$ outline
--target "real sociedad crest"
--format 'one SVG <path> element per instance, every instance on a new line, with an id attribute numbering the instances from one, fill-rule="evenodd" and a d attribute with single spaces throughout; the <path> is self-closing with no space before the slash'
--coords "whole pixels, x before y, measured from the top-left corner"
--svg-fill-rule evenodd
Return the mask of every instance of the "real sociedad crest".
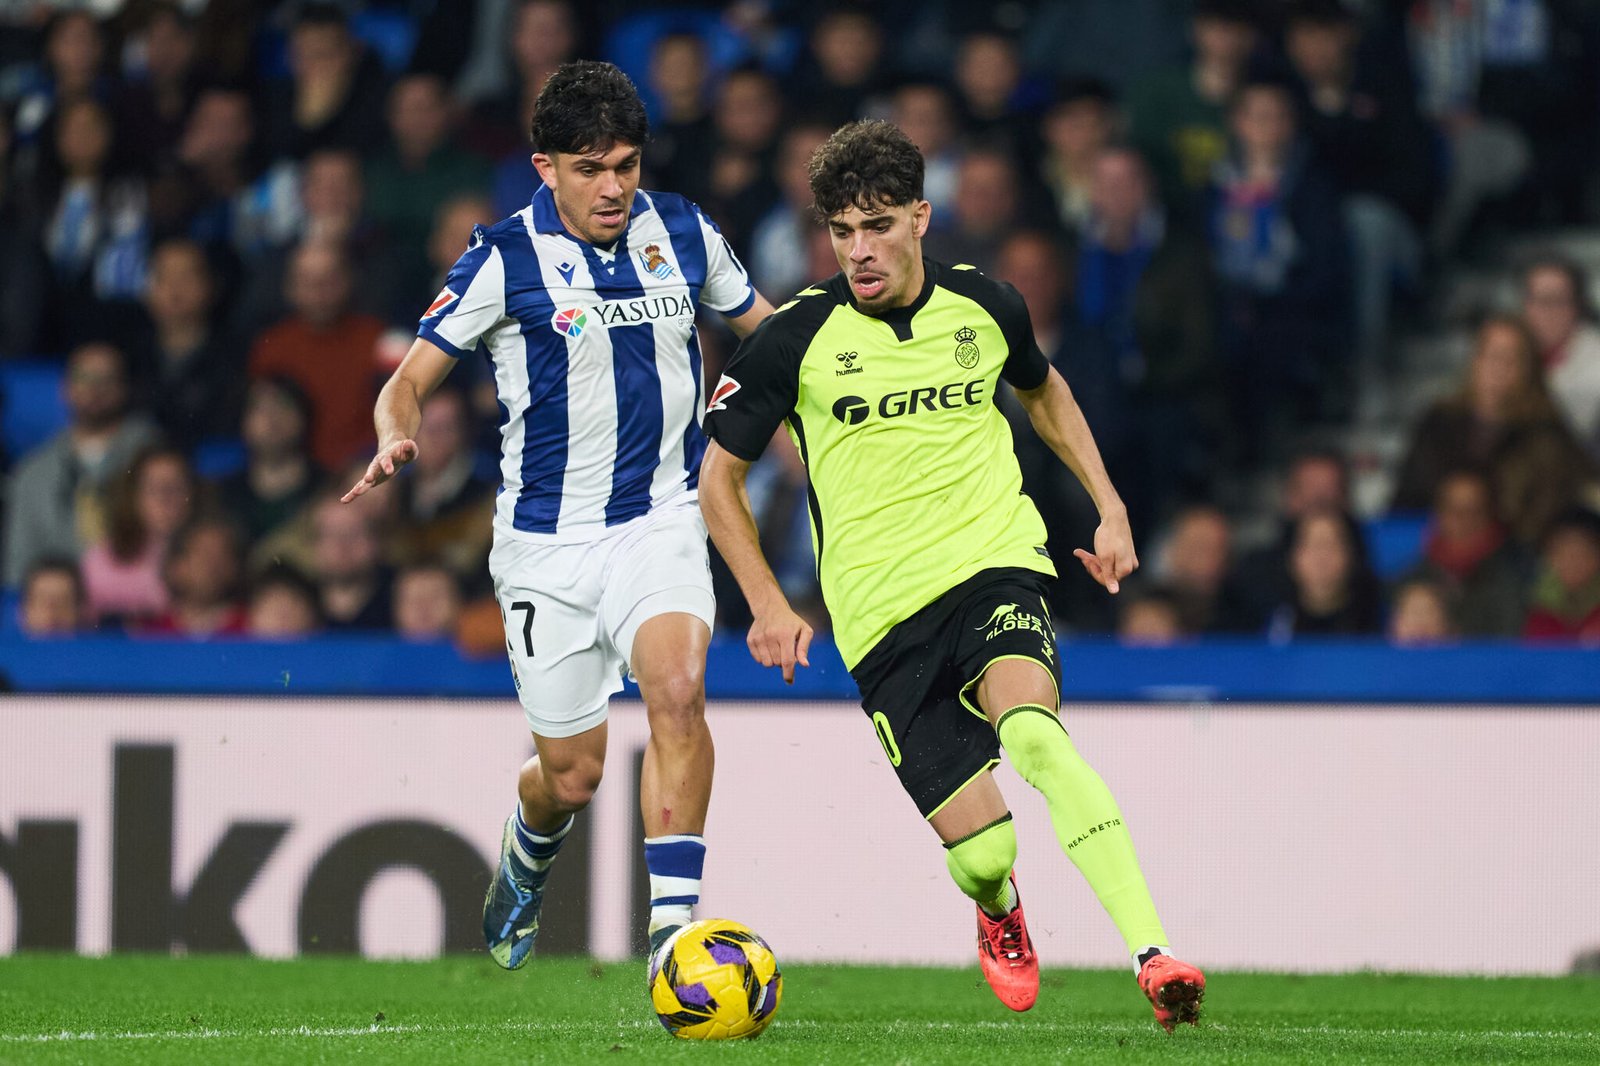
<path id="1" fill-rule="evenodd" d="M 659 245 L 652 243 L 638 254 L 639 261 L 646 271 L 661 280 L 666 280 L 674 275 L 675 271 L 673 267 L 663 256 Z"/>

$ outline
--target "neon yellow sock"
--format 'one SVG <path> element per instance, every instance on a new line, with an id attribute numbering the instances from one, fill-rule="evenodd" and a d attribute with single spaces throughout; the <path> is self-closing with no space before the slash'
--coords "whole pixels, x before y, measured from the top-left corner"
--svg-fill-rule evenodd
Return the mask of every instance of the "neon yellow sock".
<path id="1" fill-rule="evenodd" d="M 1010 876 L 1016 853 L 1016 840 L 1012 817 L 1008 811 L 1002 818 L 979 829 L 956 841 L 945 844 L 948 869 L 959 888 L 994 917 L 1000 917 L 1009 912 L 1015 901 L 1010 881 Z"/>
<path id="2" fill-rule="evenodd" d="M 1008 710 L 996 724 L 1000 740 L 1018 774 L 1045 796 L 1056 834 L 1065 853 L 1079 869 L 1125 939 L 1130 954 L 1147 945 L 1168 943 L 1137 859 L 1131 837 L 1112 794 L 1098 774 L 1078 754 L 1057 715 L 1042 706 L 1024 704 Z"/>

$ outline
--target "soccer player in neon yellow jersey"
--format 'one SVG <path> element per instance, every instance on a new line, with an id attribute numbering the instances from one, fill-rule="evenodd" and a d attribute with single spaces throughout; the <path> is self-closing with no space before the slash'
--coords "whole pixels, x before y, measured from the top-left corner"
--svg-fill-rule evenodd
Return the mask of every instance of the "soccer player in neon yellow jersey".
<path id="1" fill-rule="evenodd" d="M 755 614 L 747 643 L 758 662 L 781 667 L 786 682 L 806 660 L 812 630 L 789 606 L 762 554 L 743 481 L 779 425 L 786 422 L 808 470 L 814 541 L 822 585 L 840 649 L 887 756 L 911 797 L 944 845 L 951 877 L 977 905 L 979 964 L 997 996 L 1012 1010 L 1028 1010 L 1038 996 L 1038 967 L 1013 874 L 1016 840 L 1007 805 L 991 773 L 1003 747 L 1021 776 L 1044 795 L 1058 839 L 1117 925 L 1161 1026 L 1198 1022 L 1203 973 L 1173 957 L 1118 806 L 1104 782 L 1076 751 L 1060 719 L 1058 668 L 1044 580 L 1054 574 L 1042 519 L 1022 489 L 1007 422 L 993 402 L 999 378 L 1013 386 L 1035 429 L 1088 490 L 1101 515 L 1092 550 L 1074 552 L 1090 576 L 1111 592 L 1138 565 L 1127 517 L 1069 387 L 1039 352 L 1021 296 L 968 266 L 939 264 L 920 255 L 931 207 L 923 197 L 923 158 L 904 133 L 886 122 L 859 122 L 840 128 L 814 155 L 808 169 L 817 212 L 826 222 L 842 272 L 805 290 L 745 339 L 712 396 L 699 500 L 710 532 Z"/>

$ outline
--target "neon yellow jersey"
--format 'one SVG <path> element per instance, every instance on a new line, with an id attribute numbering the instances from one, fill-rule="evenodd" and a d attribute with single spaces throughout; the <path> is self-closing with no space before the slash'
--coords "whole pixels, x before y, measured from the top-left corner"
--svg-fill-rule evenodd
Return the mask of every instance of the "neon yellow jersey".
<path id="1" fill-rule="evenodd" d="M 821 585 L 844 662 L 851 668 L 893 627 L 980 570 L 1017 566 L 1054 576 L 1043 521 L 1023 489 L 1008 422 L 993 402 L 1000 377 L 1024 391 L 1042 385 L 1050 369 L 1033 338 L 1025 305 L 1016 290 L 965 266 L 948 267 L 925 259 L 926 283 L 916 302 L 876 318 L 858 310 L 842 273 L 806 290 L 767 319 L 739 348 L 713 394 L 704 431 L 734 456 L 755 462 L 781 423 L 786 423 L 808 470 L 812 532 Z"/>

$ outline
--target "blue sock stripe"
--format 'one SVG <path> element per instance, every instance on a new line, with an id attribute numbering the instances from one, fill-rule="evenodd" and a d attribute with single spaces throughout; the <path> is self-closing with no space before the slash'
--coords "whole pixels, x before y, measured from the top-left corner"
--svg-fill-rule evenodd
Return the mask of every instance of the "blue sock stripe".
<path id="1" fill-rule="evenodd" d="M 702 838 L 689 838 L 663 843 L 645 843 L 645 858 L 648 871 L 651 875 L 699 880 L 702 876 L 706 848 Z"/>
<path id="2" fill-rule="evenodd" d="M 519 845 L 532 859 L 544 859 L 553 857 L 560 849 L 575 820 L 575 816 L 570 816 L 560 828 L 548 836 L 540 834 L 529 828 L 522 817 L 519 804 L 514 831 Z"/>
<path id="3" fill-rule="evenodd" d="M 699 902 L 699 895 L 695 894 L 655 898 L 651 899 L 651 907 L 678 905 L 692 905 Z"/>

